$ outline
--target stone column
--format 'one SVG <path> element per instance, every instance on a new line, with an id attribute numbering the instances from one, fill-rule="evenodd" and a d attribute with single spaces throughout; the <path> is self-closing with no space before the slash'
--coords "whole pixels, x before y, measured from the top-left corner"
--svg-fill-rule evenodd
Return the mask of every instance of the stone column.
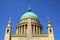
<path id="1" fill-rule="evenodd" d="M 39 26 L 37 26 L 38 30 L 37 28 L 38 31 L 38 35 L 39 33 Z"/>
<path id="2" fill-rule="evenodd" d="M 35 25 L 33 25 L 33 34 L 35 34 Z"/>
<path id="3" fill-rule="evenodd" d="M 26 30 L 25 29 L 25 24 L 24 27 L 24 35 L 25 33 Z"/>
<path id="4" fill-rule="evenodd" d="M 18 28 L 18 35 L 19 33 L 19 26 Z"/>
<path id="5" fill-rule="evenodd" d="M 18 30 L 19 31 L 17 26 L 16 33 L 17 34 L 18 34 Z"/>
<path id="6" fill-rule="evenodd" d="M 21 35 L 23 32 L 23 27 L 21 25 Z"/>
<path id="7" fill-rule="evenodd" d="M 20 27 L 19 31 L 20 29 L 20 35 L 21 33 L 21 25 Z"/>
<path id="8" fill-rule="evenodd" d="M 24 33 L 24 24 L 22 27 L 22 33 Z"/>
<path id="9" fill-rule="evenodd" d="M 38 34 L 38 27 L 36 25 L 36 34 Z"/>
<path id="10" fill-rule="evenodd" d="M 20 33 L 20 26 L 19 28 L 19 35 Z"/>
<path id="11" fill-rule="evenodd" d="M 27 33 L 27 25 L 25 25 L 25 33 Z"/>
<path id="12" fill-rule="evenodd" d="M 39 35 L 40 33 L 40 25 L 39 27 Z"/>

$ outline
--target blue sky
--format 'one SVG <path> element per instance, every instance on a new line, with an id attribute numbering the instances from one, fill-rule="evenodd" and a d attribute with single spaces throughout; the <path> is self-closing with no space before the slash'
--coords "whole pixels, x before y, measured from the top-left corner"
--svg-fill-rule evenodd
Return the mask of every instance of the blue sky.
<path id="1" fill-rule="evenodd" d="M 11 21 L 12 30 L 12 34 L 15 34 L 17 24 L 19 23 L 21 17 L 24 13 L 28 11 L 28 7 L 30 4 L 31 9 L 38 17 L 40 21 L 43 26 L 43 32 L 46 33 L 47 33 L 47 20 L 48 22 L 47 17 L 49 16 L 54 30 L 54 36 L 55 40 L 59 40 L 60 34 L 60 0 L 0 0 L 0 40 L 4 40 L 5 30 L 8 23 L 9 18 L 11 17 L 12 18 Z"/>

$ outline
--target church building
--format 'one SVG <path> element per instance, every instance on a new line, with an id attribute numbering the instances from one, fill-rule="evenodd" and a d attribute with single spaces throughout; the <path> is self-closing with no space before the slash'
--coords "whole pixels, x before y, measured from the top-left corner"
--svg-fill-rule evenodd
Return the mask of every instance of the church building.
<path id="1" fill-rule="evenodd" d="M 15 34 L 11 34 L 12 26 L 11 25 L 11 21 L 10 19 L 6 28 L 4 39 L 5 40 L 54 40 L 54 36 L 52 24 L 51 24 L 50 19 L 48 19 L 47 23 L 48 21 L 47 28 L 48 33 L 46 34 L 43 33 L 43 26 L 40 22 L 37 15 L 33 12 L 32 12 L 30 8 L 29 8 L 27 12 L 22 15 L 22 17 L 21 17 L 19 22 L 17 26 L 16 27 L 16 33 Z"/>

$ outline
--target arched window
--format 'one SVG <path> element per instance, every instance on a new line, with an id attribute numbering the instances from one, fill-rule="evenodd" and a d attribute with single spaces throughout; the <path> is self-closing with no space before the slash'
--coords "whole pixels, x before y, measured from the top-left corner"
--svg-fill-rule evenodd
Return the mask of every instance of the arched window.
<path id="1" fill-rule="evenodd" d="M 7 29 L 7 34 L 9 31 L 9 29 Z"/>
<path id="2" fill-rule="evenodd" d="M 52 32 L 51 28 L 50 31 L 51 32 Z"/>

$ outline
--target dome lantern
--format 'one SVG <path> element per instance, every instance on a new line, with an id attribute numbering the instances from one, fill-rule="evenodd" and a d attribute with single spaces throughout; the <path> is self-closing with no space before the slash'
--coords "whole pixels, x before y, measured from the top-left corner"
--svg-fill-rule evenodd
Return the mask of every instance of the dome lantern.
<path id="1" fill-rule="evenodd" d="M 28 12 L 31 12 L 31 9 L 29 4 Z"/>

